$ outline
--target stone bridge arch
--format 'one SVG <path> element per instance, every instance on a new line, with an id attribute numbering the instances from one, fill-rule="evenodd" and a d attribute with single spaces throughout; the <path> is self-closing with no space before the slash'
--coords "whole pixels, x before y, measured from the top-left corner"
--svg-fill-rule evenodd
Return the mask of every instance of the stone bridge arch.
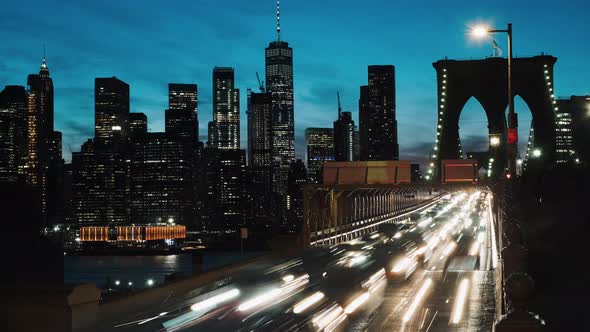
<path id="1" fill-rule="evenodd" d="M 459 134 L 459 117 L 467 101 L 473 97 L 482 105 L 487 117 L 489 134 L 501 134 L 501 144 L 492 153 L 499 162 L 495 164 L 499 174 L 505 164 L 506 148 L 506 116 L 508 103 L 507 80 L 507 58 L 488 58 L 479 60 L 457 60 L 445 59 L 432 63 L 437 73 L 438 93 L 438 116 L 436 140 L 432 156 L 438 167 L 441 159 L 456 159 L 462 156 Z M 542 163 L 554 163 L 555 125 L 553 89 L 553 70 L 556 58 L 549 55 L 542 55 L 533 57 L 513 59 L 513 96 L 519 95 L 531 111 L 535 136 L 535 145 L 543 150 Z M 519 140 L 526 140 L 528 137 L 520 137 Z"/>

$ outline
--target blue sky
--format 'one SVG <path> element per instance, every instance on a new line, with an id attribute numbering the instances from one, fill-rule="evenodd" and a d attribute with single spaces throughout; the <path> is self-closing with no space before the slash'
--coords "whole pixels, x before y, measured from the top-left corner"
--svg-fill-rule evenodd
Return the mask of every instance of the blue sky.
<path id="1" fill-rule="evenodd" d="M 359 86 L 367 83 L 367 64 L 395 64 L 397 77 L 397 110 L 401 158 L 423 159 L 434 141 L 436 116 L 436 81 L 432 62 L 442 58 L 479 58 L 492 54 L 489 43 L 476 43 L 465 37 L 469 24 L 482 21 L 502 28 L 508 22 L 514 23 L 515 56 L 525 56 L 545 52 L 559 57 L 555 69 L 556 95 L 590 94 L 590 37 L 590 4 L 585 0 L 572 0 L 559 3 L 546 0 L 449 1 L 333 0 L 283 0 L 281 4 L 282 37 L 294 48 L 296 152 L 298 157 L 304 157 L 304 131 L 306 127 L 329 127 L 336 116 L 336 90 L 341 91 L 344 111 L 352 111 L 357 123 Z M 206 135 L 207 122 L 212 119 L 211 90 L 212 70 L 215 65 L 235 67 L 237 85 L 242 91 L 242 148 L 246 147 L 245 89 L 257 87 L 255 71 L 264 74 L 264 49 L 275 36 L 275 0 L 110 1 L 33 0 L 5 3 L 0 14 L 0 87 L 10 84 L 26 85 L 26 74 L 38 71 L 42 55 L 42 44 L 46 45 L 48 63 L 55 86 L 55 127 L 64 134 L 64 158 L 70 159 L 69 146 L 77 152 L 82 142 L 93 135 L 93 81 L 94 77 L 117 76 L 131 85 L 131 111 L 147 113 L 150 131 L 164 131 L 164 111 L 167 106 L 167 86 L 169 82 L 197 83 L 199 87 L 199 118 L 201 135 Z M 466 150 L 481 145 L 486 128 L 483 111 L 477 103 L 469 101 L 461 118 L 461 136 Z M 525 108 L 519 115 L 522 132 L 529 130 L 530 114 Z M 505 37 L 501 35 L 496 37 L 501 47 L 506 49 Z M 524 105 L 517 100 L 517 112 Z"/>

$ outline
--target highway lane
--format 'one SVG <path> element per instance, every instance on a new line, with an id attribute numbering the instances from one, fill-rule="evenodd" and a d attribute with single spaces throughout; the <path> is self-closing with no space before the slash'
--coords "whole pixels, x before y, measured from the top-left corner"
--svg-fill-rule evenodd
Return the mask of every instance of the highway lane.
<path id="1" fill-rule="evenodd" d="M 483 208 L 484 214 L 485 236 L 479 250 L 480 264 L 476 270 L 446 271 L 446 267 L 452 257 L 444 254 L 444 246 L 439 247 L 434 253 L 432 259 L 416 272 L 412 279 L 401 285 L 392 284 L 388 286 L 383 303 L 375 315 L 371 317 L 369 321 L 359 321 L 350 331 L 492 331 L 495 309 L 494 286 L 494 272 L 491 268 L 492 255 L 491 230 L 489 220 L 488 208 Z M 462 280 L 466 280 L 464 308 L 461 312 L 458 323 L 452 323 L 453 310 Z M 418 302 L 410 318 L 406 321 L 404 319 L 420 292 L 428 281 L 429 285 L 422 300 Z M 469 251 L 473 245 L 472 241 L 459 241 L 455 253 L 462 254 Z M 464 234 L 464 239 L 477 238 L 477 235 Z"/>
<path id="2" fill-rule="evenodd" d="M 480 204 L 483 200 L 472 194 L 459 196 L 436 213 L 425 216 L 394 235 L 374 234 L 364 239 L 329 249 L 330 255 L 325 256 L 326 249 L 292 261 L 264 261 L 231 279 L 223 280 L 184 294 L 173 294 L 160 304 L 129 316 L 126 320 L 112 325 L 113 331 L 207 331 L 211 330 L 256 331 L 472 331 L 491 330 L 494 316 L 494 274 L 492 268 L 491 235 L 487 214 L 489 210 Z M 404 282 L 386 282 L 382 273 L 383 267 L 371 252 L 383 240 L 399 244 L 410 239 L 415 245 L 406 253 L 414 259 L 429 255 L 432 248 L 432 256 Z"/>

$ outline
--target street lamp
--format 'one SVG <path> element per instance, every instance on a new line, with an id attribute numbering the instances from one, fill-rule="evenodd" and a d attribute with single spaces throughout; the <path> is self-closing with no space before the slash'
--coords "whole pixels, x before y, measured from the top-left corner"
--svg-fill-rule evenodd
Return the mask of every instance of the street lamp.
<path id="1" fill-rule="evenodd" d="M 500 137 L 501 136 L 493 134 L 495 135 L 490 135 L 489 142 L 491 147 L 496 147 L 500 145 L 501 139 L 500 141 Z"/>
<path id="2" fill-rule="evenodd" d="M 517 115 L 514 109 L 514 100 L 512 92 L 512 24 L 508 22 L 507 29 L 492 29 L 486 26 L 480 25 L 473 27 L 470 34 L 475 38 L 481 39 L 492 33 L 507 33 L 508 37 L 508 58 L 507 62 L 508 76 L 508 98 L 509 102 L 508 125 L 507 146 L 508 144 L 508 170 L 510 173 L 514 173 L 516 166 L 517 147 L 518 139 L 518 124 Z"/>
<path id="3" fill-rule="evenodd" d="M 532 155 L 534 158 L 538 158 L 541 157 L 542 153 L 543 152 L 539 149 L 537 148 L 533 150 Z"/>

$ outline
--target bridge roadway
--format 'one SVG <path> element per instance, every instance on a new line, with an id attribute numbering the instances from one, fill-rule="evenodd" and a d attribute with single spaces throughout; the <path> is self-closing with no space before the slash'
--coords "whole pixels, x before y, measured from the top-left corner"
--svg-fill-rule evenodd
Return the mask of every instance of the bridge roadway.
<path id="1" fill-rule="evenodd" d="M 205 283 L 190 290 L 175 289 L 156 302 L 144 303 L 140 309 L 101 322 L 96 330 L 105 331 L 284 331 L 491 331 L 495 316 L 494 275 L 497 255 L 491 219 L 489 194 L 485 200 L 480 194 L 455 194 L 435 209 L 428 209 L 432 215 L 424 215 L 417 222 L 395 227 L 392 237 L 391 229 L 329 248 L 308 250 L 299 258 L 290 260 L 267 258 L 253 262 L 226 275 L 219 275 L 214 282 Z M 384 238 L 388 243 L 386 248 L 401 248 L 390 243 L 405 243 L 401 251 L 393 251 L 396 255 L 392 265 L 379 259 L 378 251 Z M 400 262 L 407 258 L 404 265 L 399 269 Z M 428 261 L 417 264 L 420 259 Z M 401 274 L 392 273 L 397 269 Z"/>

